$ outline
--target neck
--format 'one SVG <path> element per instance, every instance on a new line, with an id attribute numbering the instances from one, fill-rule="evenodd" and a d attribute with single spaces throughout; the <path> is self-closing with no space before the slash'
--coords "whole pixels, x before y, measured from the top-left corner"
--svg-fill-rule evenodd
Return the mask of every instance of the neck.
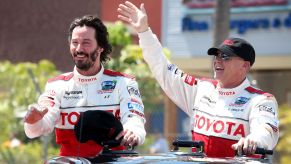
<path id="1" fill-rule="evenodd" d="M 101 64 L 97 65 L 99 64 L 94 64 L 92 67 L 85 71 L 77 68 L 77 70 L 81 75 L 86 76 L 92 76 L 98 74 L 101 69 Z"/>
<path id="2" fill-rule="evenodd" d="M 223 80 L 219 80 L 219 81 L 221 88 L 234 88 L 242 84 L 243 82 L 246 78 L 245 76 L 244 78 L 243 78 L 230 82 L 229 81 L 225 82 Z"/>

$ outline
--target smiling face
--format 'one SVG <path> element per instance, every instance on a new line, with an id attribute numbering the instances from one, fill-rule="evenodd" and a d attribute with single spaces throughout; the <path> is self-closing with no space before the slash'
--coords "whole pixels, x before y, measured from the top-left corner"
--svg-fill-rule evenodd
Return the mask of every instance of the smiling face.
<path id="1" fill-rule="evenodd" d="M 100 58 L 100 54 L 103 50 L 103 48 L 99 47 L 95 38 L 95 31 L 93 28 L 86 26 L 76 26 L 72 32 L 72 36 L 70 42 L 70 50 L 72 57 L 73 60 L 79 72 L 80 73 L 84 75 L 93 75 L 99 72 L 99 71 L 101 67 Z"/>
<path id="2" fill-rule="evenodd" d="M 226 88 L 233 88 L 241 84 L 246 77 L 247 74 L 250 68 L 250 62 L 246 61 L 245 61 L 241 58 L 237 56 L 232 56 L 227 59 L 229 60 L 225 60 L 221 55 L 221 53 L 218 54 L 218 55 L 214 57 L 213 64 L 214 78 L 220 81 L 221 87 Z"/>

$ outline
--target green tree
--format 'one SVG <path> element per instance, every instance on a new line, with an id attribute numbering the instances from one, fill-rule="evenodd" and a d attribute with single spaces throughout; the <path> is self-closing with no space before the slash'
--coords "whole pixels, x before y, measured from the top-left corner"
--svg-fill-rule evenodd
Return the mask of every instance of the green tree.
<path id="1" fill-rule="evenodd" d="M 279 156 L 280 163 L 285 164 L 290 163 L 291 159 L 291 118 L 291 110 L 290 106 L 284 105 L 279 107 L 279 115 L 280 127 L 279 125 L 280 133 L 279 141 L 278 143 L 275 150 Z"/>
<path id="2" fill-rule="evenodd" d="M 113 51 L 111 55 L 112 58 L 116 58 L 120 56 L 120 51 L 126 46 L 132 43 L 132 39 L 130 34 L 126 27 L 124 25 L 121 21 L 118 21 L 112 24 L 108 24 L 107 27 L 108 25 L 109 40 L 113 48 Z"/>
<path id="3" fill-rule="evenodd" d="M 59 73 L 56 69 L 53 63 L 46 60 L 41 60 L 38 64 L 28 62 L 15 64 L 8 61 L 4 61 L 0 62 L 0 129 L 1 127 L 0 143 L 5 143 L 10 140 L 10 136 L 14 135 L 24 143 L 23 148 L 19 149 L 10 148 L 4 145 L 1 145 L 0 154 L 0 163 L 9 163 L 9 161 L 15 161 L 15 163 L 24 163 L 24 157 L 27 158 L 25 154 L 32 154 L 27 152 L 26 143 L 30 141 L 24 134 L 22 118 L 26 112 L 28 104 L 34 103 L 39 95 L 39 90 L 44 88 L 45 84 L 49 77 L 52 77 Z M 38 146 L 29 146 L 30 144 L 27 145 L 29 147 L 35 147 L 30 151 L 37 150 L 36 147 L 40 147 L 40 142 Z M 44 151 L 39 151 L 38 155 L 40 159 L 40 153 Z"/>

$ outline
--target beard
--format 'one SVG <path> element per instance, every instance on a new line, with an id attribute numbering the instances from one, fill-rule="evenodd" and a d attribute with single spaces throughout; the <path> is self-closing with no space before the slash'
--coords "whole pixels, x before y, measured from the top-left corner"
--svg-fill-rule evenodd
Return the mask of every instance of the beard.
<path id="1" fill-rule="evenodd" d="M 74 53 L 72 57 L 75 64 L 78 69 L 85 71 L 89 70 L 95 63 L 96 60 L 98 55 L 97 53 L 97 49 L 96 49 L 91 52 L 92 53 L 78 52 Z M 78 55 L 83 55 L 88 59 L 80 60 L 74 58 Z"/>

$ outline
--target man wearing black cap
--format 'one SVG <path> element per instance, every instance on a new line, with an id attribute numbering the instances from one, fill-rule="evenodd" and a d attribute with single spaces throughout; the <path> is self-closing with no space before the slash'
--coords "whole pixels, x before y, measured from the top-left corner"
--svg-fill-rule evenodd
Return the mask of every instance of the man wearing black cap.
<path id="1" fill-rule="evenodd" d="M 214 79 L 197 78 L 184 73 L 166 59 L 163 53 L 162 48 L 156 36 L 152 32 L 148 25 L 146 12 L 143 3 L 139 8 L 127 1 L 119 6 L 117 11 L 121 14 L 117 16 L 122 20 L 132 25 L 138 33 L 140 45 L 143 51 L 144 58 L 161 86 L 166 93 L 191 119 L 192 139 L 204 141 L 205 145 L 204 150 L 208 157 L 234 157 L 236 149 L 239 153 L 254 154 L 257 147 L 273 149 L 277 143 L 279 134 L 278 126 L 278 120 L 277 103 L 274 96 L 251 86 L 249 81 L 246 77 L 255 60 L 255 52 L 253 47 L 243 39 L 235 38 L 226 39 L 219 47 L 209 49 L 208 54 L 214 56 L 213 64 L 214 74 Z"/>
<path id="2" fill-rule="evenodd" d="M 108 35 L 107 28 L 97 16 L 87 15 L 80 18 L 76 18 L 70 25 L 68 38 L 71 56 L 75 65 L 74 70 L 51 79 L 47 81 L 45 92 L 38 98 L 38 103 L 30 106 L 24 120 L 25 122 L 24 127 L 26 135 L 30 138 L 33 138 L 50 133 L 55 129 L 56 137 L 56 141 L 60 146 L 60 156 L 69 156 L 94 157 L 102 150 L 102 146 L 98 144 L 100 140 L 93 136 L 107 136 L 104 131 L 99 131 L 91 130 L 101 127 L 105 128 L 107 124 L 106 117 L 98 117 L 91 112 L 88 117 L 82 117 L 84 112 L 97 110 L 109 112 L 119 119 L 123 127 L 123 131 L 116 131 L 115 127 L 110 128 L 111 136 L 117 140 L 121 140 L 121 147 L 139 145 L 143 143 L 145 138 L 146 133 L 144 127 L 145 120 L 144 113 L 144 108 L 138 88 L 138 84 L 133 76 L 105 69 L 103 65 L 109 58 L 112 49 L 108 39 Z M 75 135 L 74 127 L 78 122 L 80 116 L 85 128 L 79 128 L 79 132 L 88 135 L 79 134 Z M 117 136 L 113 135 L 116 132 L 121 132 Z M 90 125 L 91 124 L 99 124 L 97 125 Z"/>

